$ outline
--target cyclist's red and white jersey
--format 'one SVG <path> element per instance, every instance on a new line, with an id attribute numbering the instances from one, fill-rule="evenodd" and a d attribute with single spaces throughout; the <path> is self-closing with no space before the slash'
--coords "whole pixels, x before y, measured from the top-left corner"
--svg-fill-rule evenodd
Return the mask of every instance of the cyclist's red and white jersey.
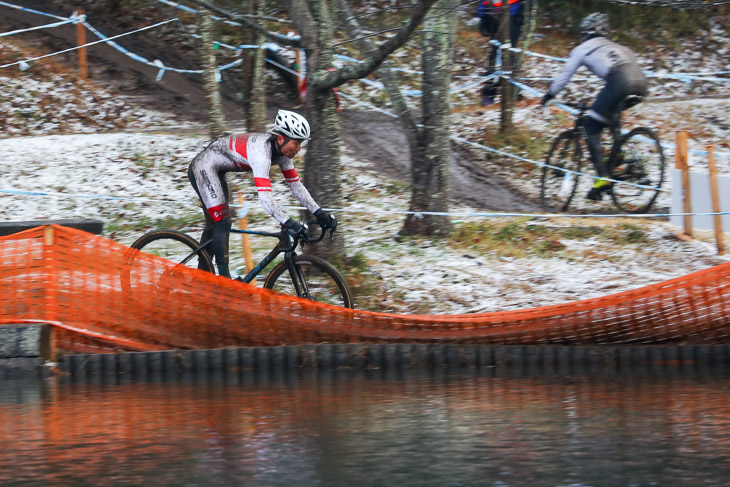
<path id="1" fill-rule="evenodd" d="M 635 55 L 629 48 L 615 43 L 604 37 L 596 37 L 581 44 L 573 49 L 563 70 L 550 85 L 548 93 L 555 95 L 563 89 L 577 69 L 584 65 L 594 74 L 605 80 L 614 68 L 627 64 L 638 65 Z"/>
<path id="2" fill-rule="evenodd" d="M 272 154 L 272 134 L 260 133 L 246 133 L 223 137 L 214 141 L 192 160 L 191 167 L 203 204 L 214 221 L 219 221 L 228 214 L 227 195 L 223 188 L 223 178 L 226 172 L 242 172 L 251 171 L 260 201 L 265 210 L 283 225 L 289 218 L 276 203 L 271 194 L 270 170 L 272 165 L 278 165 L 292 193 L 300 203 L 314 213 L 319 207 L 301 181 L 290 158 L 280 155 Z"/>

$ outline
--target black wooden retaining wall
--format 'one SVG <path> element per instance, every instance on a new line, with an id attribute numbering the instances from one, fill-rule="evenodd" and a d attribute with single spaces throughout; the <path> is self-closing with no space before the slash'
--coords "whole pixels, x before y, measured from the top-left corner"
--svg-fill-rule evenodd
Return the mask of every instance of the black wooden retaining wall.
<path id="1" fill-rule="evenodd" d="M 643 370 L 658 372 L 667 371 L 730 371 L 730 345 L 634 346 L 555 346 L 551 345 L 515 346 L 398 343 L 394 344 L 329 344 L 273 347 L 249 347 L 201 350 L 71 355 L 63 356 L 60 361 L 60 370 L 73 376 L 117 376 L 129 378 L 140 378 L 152 375 L 170 378 L 184 375 L 244 371 L 276 371 L 348 369 L 360 370 L 377 369 L 445 369 L 452 370 L 490 368 L 500 371 L 568 374 L 625 372 Z"/>
<path id="2" fill-rule="evenodd" d="M 101 235 L 103 228 L 103 221 L 92 219 L 61 219 L 57 220 L 22 221 L 6 222 L 0 222 L 0 236 L 5 236 L 17 233 L 34 228 L 51 224 L 55 224 L 85 231 L 92 234 Z"/>

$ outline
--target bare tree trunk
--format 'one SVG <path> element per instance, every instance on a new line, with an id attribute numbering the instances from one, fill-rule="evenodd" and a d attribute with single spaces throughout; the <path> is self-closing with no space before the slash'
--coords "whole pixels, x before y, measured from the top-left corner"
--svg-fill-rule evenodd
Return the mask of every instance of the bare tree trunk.
<path id="1" fill-rule="evenodd" d="M 454 0 L 439 0 L 435 8 L 430 11 L 426 18 L 422 35 L 423 99 L 423 126 L 417 152 L 411 155 L 411 167 L 413 186 L 409 210 L 417 214 L 407 216 L 400 234 L 439 235 L 449 235 L 453 229 L 448 215 L 423 214 L 419 216 L 418 212 L 432 212 L 445 213 L 449 211 L 451 155 L 449 94 L 454 61 L 455 15 L 453 11 L 448 12 L 453 6 Z"/>
<path id="2" fill-rule="evenodd" d="M 332 41 L 335 27 L 333 15 L 335 11 L 333 0 L 310 0 L 312 19 L 316 25 L 316 47 L 305 49 L 307 64 L 307 90 L 306 95 L 309 111 L 308 116 L 311 129 L 311 139 L 308 144 L 305 160 L 304 183 L 316 201 L 325 208 L 342 208 L 343 204 L 342 190 L 340 182 L 341 126 L 336 107 L 336 101 L 331 87 L 322 87 L 316 80 L 316 73 L 325 73 L 332 67 L 333 53 Z M 345 259 L 345 244 L 344 233 L 340 233 L 335 240 L 328 239 L 308 250 L 339 260 Z M 345 215 L 340 214 L 336 216 L 346 225 Z"/>
<path id="3" fill-rule="evenodd" d="M 221 98 L 219 88 L 217 67 L 215 54 L 213 50 L 213 30 L 212 21 L 208 12 L 203 10 L 200 14 L 199 20 L 199 24 L 201 40 L 200 48 L 202 63 L 204 68 L 203 79 L 208 111 L 208 127 L 209 137 L 214 139 L 220 137 L 225 132 L 226 128 L 225 119 L 223 114 Z"/>
<path id="4" fill-rule="evenodd" d="M 510 81 L 510 75 L 501 75 L 501 107 L 500 132 L 505 133 L 510 132 L 513 128 L 514 94 L 513 86 Z M 510 7 L 507 2 L 503 2 L 501 17 L 501 25 L 499 30 L 501 34 L 500 42 L 503 44 L 510 41 Z M 506 49 L 502 49 L 502 72 L 512 71 L 513 67 L 514 54 L 510 51 Z"/>
<path id="5" fill-rule="evenodd" d="M 266 100 L 266 93 L 264 79 L 265 72 L 264 57 L 265 50 L 262 46 L 255 49 L 244 49 L 243 54 L 243 71 L 244 103 L 247 131 L 252 132 L 264 132 L 267 123 Z M 243 11 L 253 15 L 264 14 L 265 0 L 246 0 Z M 244 41 L 248 44 L 261 46 L 265 39 L 264 35 L 260 32 L 248 29 Z"/>

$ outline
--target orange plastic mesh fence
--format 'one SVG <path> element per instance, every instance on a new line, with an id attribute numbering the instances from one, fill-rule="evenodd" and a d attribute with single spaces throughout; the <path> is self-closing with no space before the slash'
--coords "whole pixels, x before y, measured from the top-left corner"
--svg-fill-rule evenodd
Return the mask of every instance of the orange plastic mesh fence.
<path id="1" fill-rule="evenodd" d="M 293 345 L 310 343 L 410 341 L 415 342 L 437 341 L 506 344 L 668 343 L 720 343 L 729 341 L 730 311 L 726 302 L 730 294 L 730 263 L 643 288 L 599 298 L 523 310 L 465 315 L 403 315 L 351 310 L 281 295 L 263 289 L 193 269 L 180 269 L 167 260 L 132 250 L 116 242 L 78 230 L 52 225 L 0 238 L 0 323 L 40 320 L 54 324 L 56 346 L 66 352 L 106 352 L 116 350 L 147 350 L 217 348 L 226 346 Z M 128 264 L 130 251 L 135 254 L 133 271 Z"/>

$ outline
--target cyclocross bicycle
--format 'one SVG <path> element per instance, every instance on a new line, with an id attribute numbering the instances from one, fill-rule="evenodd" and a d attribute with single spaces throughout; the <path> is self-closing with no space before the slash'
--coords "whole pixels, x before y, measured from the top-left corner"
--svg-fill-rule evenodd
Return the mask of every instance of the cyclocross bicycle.
<path id="1" fill-rule="evenodd" d="M 323 228 L 318 238 L 313 239 L 309 238 L 292 237 L 283 229 L 277 232 L 231 229 L 231 233 L 265 236 L 279 239 L 277 245 L 245 276 L 238 279 L 250 284 L 279 254 L 284 254 L 284 260 L 277 264 L 268 274 L 263 283 L 263 287 L 282 293 L 352 309 L 354 303 L 350 289 L 344 278 L 330 263 L 319 257 L 308 255 L 298 255 L 295 250 L 300 244 L 320 242 L 327 233 Z M 201 245 L 193 238 L 185 233 L 174 230 L 153 230 L 138 238 L 130 248 L 153 254 L 177 263 L 176 267 L 160 269 L 160 275 L 156 277 L 161 286 L 166 281 L 173 282 L 170 277 L 181 274 L 177 271 L 181 266 L 200 269 L 208 272 L 215 273 L 210 251 L 211 239 Z M 139 252 L 131 252 L 126 256 L 122 278 L 123 286 L 128 289 L 132 287 L 135 279 L 149 279 L 149 265 L 143 271 L 140 265 L 135 269 L 135 259 Z M 333 238 L 334 230 L 330 230 L 330 237 Z"/>
<path id="2" fill-rule="evenodd" d="M 621 135 L 621 119 L 620 114 L 614 123 L 609 126 L 612 139 L 612 143 L 607 165 L 613 184 L 610 192 L 614 205 L 625 213 L 646 213 L 655 202 L 665 178 L 665 160 L 658 136 L 651 129 L 643 127 L 634 128 L 625 135 Z M 552 146 L 542 170 L 541 181 L 541 202 L 544 210 L 566 212 L 577 191 L 587 193 L 595 180 L 591 177 L 583 178 L 584 184 L 580 185 L 585 160 L 592 166 L 588 149 L 585 131 L 579 120 L 590 107 L 582 103 L 572 103 L 560 102 L 579 111 L 574 127 L 559 134 Z M 625 99 L 624 110 L 642 101 L 641 97 L 632 95 Z"/>

